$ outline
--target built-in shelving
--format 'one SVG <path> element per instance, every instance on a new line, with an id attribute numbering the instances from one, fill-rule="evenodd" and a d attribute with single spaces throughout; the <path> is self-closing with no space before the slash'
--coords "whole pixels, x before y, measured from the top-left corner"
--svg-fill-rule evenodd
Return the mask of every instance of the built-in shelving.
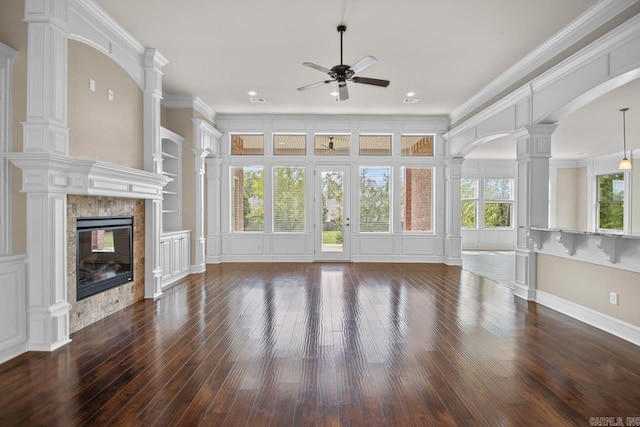
<path id="1" fill-rule="evenodd" d="M 181 158 L 183 138 L 168 129 L 161 128 L 161 136 L 162 148 L 161 152 L 163 160 L 163 174 L 173 180 L 163 188 L 163 206 L 162 210 L 163 222 L 163 233 L 178 231 L 182 229 L 182 207 L 181 188 L 182 182 L 181 169 Z"/>

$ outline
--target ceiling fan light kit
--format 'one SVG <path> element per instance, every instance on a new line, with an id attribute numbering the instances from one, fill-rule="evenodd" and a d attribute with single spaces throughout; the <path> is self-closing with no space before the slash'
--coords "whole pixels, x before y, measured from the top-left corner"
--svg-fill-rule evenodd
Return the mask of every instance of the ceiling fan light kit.
<path id="1" fill-rule="evenodd" d="M 298 92 L 334 82 L 337 82 L 337 96 L 336 100 L 343 101 L 349 99 L 347 83 L 349 81 L 354 83 L 385 87 L 389 85 L 390 81 L 386 80 L 357 76 L 355 75 L 364 70 L 377 62 L 377 59 L 371 56 L 366 56 L 352 66 L 344 64 L 343 59 L 343 34 L 346 30 L 346 25 L 338 25 L 337 30 L 340 34 L 340 64 L 334 66 L 330 69 L 321 66 L 310 62 L 304 62 L 303 65 L 308 67 L 328 74 L 331 79 L 318 82 L 297 88 Z"/>

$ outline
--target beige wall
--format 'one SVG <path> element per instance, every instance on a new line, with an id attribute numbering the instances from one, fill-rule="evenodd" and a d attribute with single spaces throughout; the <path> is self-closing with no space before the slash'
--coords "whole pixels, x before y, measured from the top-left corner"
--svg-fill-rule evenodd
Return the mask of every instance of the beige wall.
<path id="1" fill-rule="evenodd" d="M 13 151 L 22 151 L 23 130 L 21 123 L 26 121 L 26 83 L 27 57 L 26 53 L 27 43 L 27 25 L 22 22 L 24 15 L 24 0 L 0 0 L 0 42 L 4 43 L 17 51 L 13 64 L 12 116 L 11 126 Z M 12 217 L 13 253 L 26 253 L 26 195 L 20 192 L 22 177 L 21 171 L 15 167 L 12 167 Z"/>
<path id="2" fill-rule="evenodd" d="M 640 326 L 640 286 L 640 274 L 608 267 L 542 254 L 537 255 L 537 288 L 540 290 L 631 324 Z M 618 296 L 618 305 L 609 304 L 609 292 L 616 292 Z"/>
<path id="3" fill-rule="evenodd" d="M 144 169 L 143 150 L 143 92 L 125 70 L 103 53 L 83 43 L 71 40 L 68 44 L 68 105 L 69 155 L 74 158 L 98 160 L 138 169 Z M 96 92 L 89 90 L 89 79 L 96 81 Z M 114 91 L 114 101 L 109 101 L 107 95 L 108 88 Z"/>
<path id="4" fill-rule="evenodd" d="M 588 194 L 587 177 L 587 167 L 579 168 L 557 168 L 556 193 L 556 227 L 563 228 L 585 230 L 587 229 L 587 198 Z"/>
<path id="5" fill-rule="evenodd" d="M 587 200 L 588 196 L 588 183 L 587 168 L 585 167 L 575 169 L 576 171 L 576 224 L 575 228 L 581 230 L 587 230 L 587 210 L 589 209 Z"/>
<path id="6" fill-rule="evenodd" d="M 576 168 L 557 168 L 556 193 L 556 223 L 557 227 L 563 228 L 576 229 L 577 194 L 576 177 Z"/>

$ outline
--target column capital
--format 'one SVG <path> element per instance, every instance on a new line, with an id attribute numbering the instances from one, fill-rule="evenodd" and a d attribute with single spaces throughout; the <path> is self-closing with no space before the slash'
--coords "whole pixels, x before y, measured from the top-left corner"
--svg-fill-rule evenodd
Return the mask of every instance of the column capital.
<path id="1" fill-rule="evenodd" d="M 529 158 L 547 158 L 551 157 L 551 137 L 557 128 L 558 124 L 541 124 L 537 125 L 526 126 L 522 128 L 514 134 L 517 142 L 517 157 L 519 160 Z"/>
<path id="2" fill-rule="evenodd" d="M 513 136 L 518 140 L 536 136 L 551 136 L 555 132 L 558 127 L 557 123 L 552 124 L 544 124 L 528 125 L 521 128 L 516 131 Z"/>
<path id="3" fill-rule="evenodd" d="M 25 15 L 24 22 L 28 23 L 43 23 L 50 24 L 65 32 L 68 32 L 68 13 L 69 7 L 68 0 L 25 0 Z"/>

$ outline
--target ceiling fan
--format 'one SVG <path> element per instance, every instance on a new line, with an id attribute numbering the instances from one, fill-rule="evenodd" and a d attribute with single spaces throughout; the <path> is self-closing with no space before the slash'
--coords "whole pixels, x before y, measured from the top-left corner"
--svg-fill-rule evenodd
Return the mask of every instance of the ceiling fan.
<path id="1" fill-rule="evenodd" d="M 386 87 L 389 85 L 390 81 L 365 77 L 356 76 L 356 74 L 364 70 L 377 62 L 377 59 L 371 56 L 366 56 L 352 66 L 343 64 L 343 34 L 346 30 L 346 25 L 338 25 L 337 30 L 340 34 L 340 64 L 336 65 L 329 69 L 310 62 L 304 62 L 303 65 L 325 73 L 329 75 L 332 79 L 322 81 L 301 87 L 296 89 L 299 91 L 305 90 L 334 82 L 337 82 L 338 88 L 338 96 L 337 100 L 343 101 L 349 98 L 347 86 L 347 81 L 351 81 L 355 83 Z"/>

